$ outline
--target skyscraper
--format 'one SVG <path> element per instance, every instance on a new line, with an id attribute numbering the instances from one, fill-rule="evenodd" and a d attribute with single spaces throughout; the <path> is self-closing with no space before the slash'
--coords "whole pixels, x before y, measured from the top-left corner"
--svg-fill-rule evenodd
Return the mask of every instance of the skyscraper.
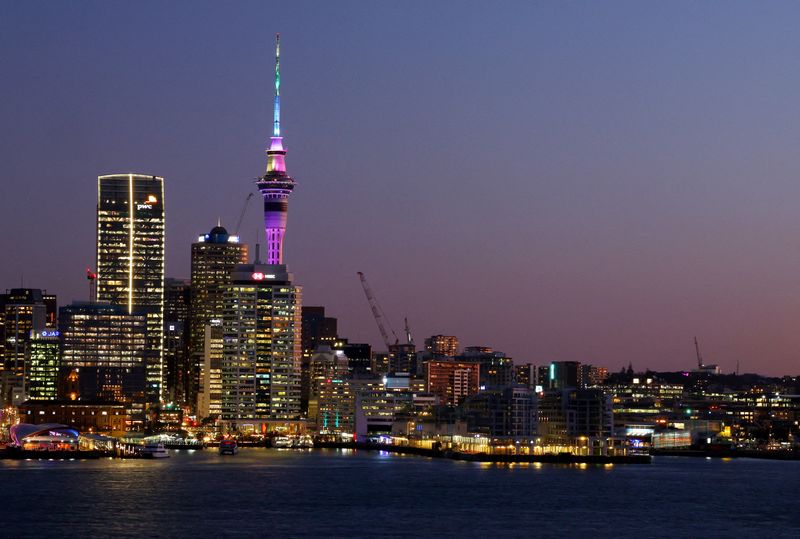
<path id="1" fill-rule="evenodd" d="M 449 357 L 453 357 L 457 354 L 459 342 L 457 337 L 445 335 L 433 335 L 425 340 L 425 349 L 434 358 Z"/>
<path id="2" fill-rule="evenodd" d="M 145 314 L 147 323 L 146 372 L 147 387 L 146 396 L 148 403 L 162 401 L 164 388 L 163 349 L 164 257 L 165 240 L 164 195 L 163 178 L 138 174 L 117 174 L 98 177 L 97 234 L 96 266 L 97 270 L 97 300 L 123 306 L 129 314 Z"/>
<path id="3" fill-rule="evenodd" d="M 238 236 L 230 235 L 226 229 L 219 224 L 202 236 L 191 246 L 191 299 L 189 331 L 189 366 L 186 387 L 186 402 L 193 404 L 197 402 L 201 369 L 205 360 L 206 326 L 216 321 L 221 325 L 223 310 L 223 297 L 225 286 L 231 283 L 231 273 L 235 266 L 247 263 L 248 251 L 247 245 L 240 243 Z"/>
<path id="4" fill-rule="evenodd" d="M 164 378 L 165 382 L 164 399 L 170 402 L 185 403 L 186 373 L 188 369 L 187 352 L 188 317 L 190 300 L 190 286 L 188 280 L 167 278 L 165 282 L 164 323 L 164 341 L 163 345 L 164 363 Z"/>
<path id="5" fill-rule="evenodd" d="M 257 253 L 255 263 L 236 266 L 231 275 L 231 284 L 225 287 L 223 317 L 223 354 L 221 364 L 221 420 L 238 427 L 259 424 L 262 432 L 268 430 L 270 421 L 286 422 L 299 419 L 301 412 L 300 400 L 301 342 L 301 288 L 293 284 L 293 278 L 283 261 L 282 248 L 286 225 L 288 198 L 294 187 L 294 180 L 286 174 L 285 156 L 280 131 L 280 49 L 278 40 L 276 48 L 274 119 L 271 141 L 267 154 L 267 171 L 256 183 L 264 198 L 265 227 L 268 253 L 267 264 L 260 263 Z"/>

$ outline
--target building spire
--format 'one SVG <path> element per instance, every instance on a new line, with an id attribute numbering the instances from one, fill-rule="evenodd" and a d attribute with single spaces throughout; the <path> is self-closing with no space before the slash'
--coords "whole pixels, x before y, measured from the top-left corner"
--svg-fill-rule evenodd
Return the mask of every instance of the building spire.
<path id="1" fill-rule="evenodd" d="M 275 75 L 275 85 L 274 108 L 274 116 L 273 137 L 280 137 L 280 34 L 277 32 L 276 37 Z"/>

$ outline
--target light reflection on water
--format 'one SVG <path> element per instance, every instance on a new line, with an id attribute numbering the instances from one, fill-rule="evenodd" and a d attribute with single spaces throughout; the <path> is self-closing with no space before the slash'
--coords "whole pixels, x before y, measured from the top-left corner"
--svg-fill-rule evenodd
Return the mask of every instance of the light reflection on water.
<path id="1" fill-rule="evenodd" d="M 180 537 L 191 535 L 285 536 L 477 536 L 530 535 L 549 536 L 587 534 L 596 537 L 641 537 L 644 529 L 652 536 L 698 536 L 698 525 L 712 536 L 762 536 L 768 528 L 770 537 L 800 537 L 800 515 L 796 510 L 795 478 L 800 477 L 800 462 L 656 458 L 653 465 L 606 465 L 519 463 L 491 464 L 394 455 L 383 452 L 327 450 L 303 452 L 242 448 L 237 456 L 219 456 L 216 451 L 171 452 L 171 458 L 154 460 L 37 461 L 0 461 L 0 481 L 4 494 L 0 509 L 4 529 L 22 537 L 64 530 L 84 536 L 157 536 Z"/>

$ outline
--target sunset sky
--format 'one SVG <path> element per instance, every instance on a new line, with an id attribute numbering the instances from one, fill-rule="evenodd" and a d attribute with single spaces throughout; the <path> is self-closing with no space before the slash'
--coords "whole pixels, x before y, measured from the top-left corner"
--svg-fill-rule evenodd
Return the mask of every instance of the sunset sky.
<path id="1" fill-rule="evenodd" d="M 693 336 L 697 335 L 706 360 L 730 371 L 800 375 L 800 4 L 793 2 L 205 2 L 5 2 L 0 15 L 0 214 L 5 232 L 0 238 L 0 288 L 39 287 L 58 294 L 60 304 L 88 296 L 84 270 L 93 265 L 97 175 L 138 171 L 166 178 L 167 276 L 188 278 L 190 244 L 220 220 L 232 232 L 254 178 L 263 174 L 271 120 L 274 33 L 282 33 L 282 123 L 289 173 L 299 182 L 290 202 L 285 257 L 309 305 L 324 305 L 346 338 L 383 346 L 355 272 L 364 271 L 398 335 L 407 316 L 417 342 L 434 333 L 457 334 L 463 346 L 491 346 L 522 362 L 573 360 L 619 369 L 631 362 L 636 369 L 677 370 L 694 366 Z M 240 233 L 246 243 L 263 242 L 261 202 L 253 198 Z"/>

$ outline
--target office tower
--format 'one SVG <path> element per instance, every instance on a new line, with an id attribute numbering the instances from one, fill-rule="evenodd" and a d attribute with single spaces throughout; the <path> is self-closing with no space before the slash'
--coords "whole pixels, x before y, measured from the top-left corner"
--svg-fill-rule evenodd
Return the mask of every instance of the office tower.
<path id="1" fill-rule="evenodd" d="M 147 390 L 146 395 L 147 402 L 154 403 L 162 400 L 164 387 L 163 345 L 164 263 L 165 233 L 164 192 L 163 178 L 138 174 L 119 174 L 98 176 L 97 232 L 96 261 L 96 300 L 124 307 L 128 314 L 142 314 L 146 316 L 147 330 L 146 367 Z"/>
<path id="2" fill-rule="evenodd" d="M 164 340 L 163 344 L 164 356 L 164 379 L 166 383 L 164 397 L 166 401 L 183 403 L 185 399 L 185 384 L 188 364 L 187 357 L 187 340 L 190 297 L 190 285 L 188 281 L 181 279 L 167 278 L 165 282 L 164 323 Z"/>
<path id="3" fill-rule="evenodd" d="M 130 314 L 125 306 L 100 303 L 75 302 L 59 309 L 59 328 L 62 344 L 61 372 L 60 377 L 62 384 L 61 395 L 66 399 L 87 401 L 108 400 L 127 403 L 132 411 L 142 413 L 146 387 L 148 345 L 151 341 L 148 336 L 149 323 L 146 314 Z"/>
<path id="4" fill-rule="evenodd" d="M 293 284 L 293 278 L 283 261 L 282 248 L 285 231 L 288 198 L 294 186 L 294 180 L 286 174 L 285 158 L 280 131 L 280 52 L 279 41 L 276 48 L 275 89 L 273 133 L 267 155 L 267 171 L 257 184 L 264 198 L 265 228 L 267 239 L 267 265 L 260 262 L 257 253 L 255 263 L 236 266 L 231 275 L 231 284 L 225 287 L 223 317 L 223 353 L 221 373 L 222 393 L 221 415 L 224 422 L 238 426 L 260 424 L 262 432 L 268 430 L 271 421 L 295 421 L 301 417 L 301 361 L 302 353 L 301 288 Z"/>
<path id="5" fill-rule="evenodd" d="M 438 360 L 425 361 L 426 381 L 427 391 L 439 397 L 442 404 L 457 406 L 466 398 L 477 393 L 480 385 L 480 364 L 473 362 Z"/>
<path id="6" fill-rule="evenodd" d="M 9 290 L 4 296 L 3 322 L 4 326 L 4 350 L 2 380 L 2 403 L 16 405 L 26 400 L 25 387 L 26 360 L 32 332 L 39 332 L 45 329 L 47 310 L 42 290 L 36 289 L 19 288 Z"/>
<path id="7" fill-rule="evenodd" d="M 354 411 L 354 401 L 349 382 L 349 369 L 347 359 L 341 351 L 335 351 L 326 345 L 320 345 L 311 358 L 310 368 L 311 378 L 308 399 L 309 406 L 308 411 L 309 427 L 322 434 L 339 433 L 344 432 L 351 433 L 355 430 Z"/>
<path id="8" fill-rule="evenodd" d="M 452 357 L 456 356 L 458 349 L 459 342 L 456 336 L 438 335 L 433 335 L 425 340 L 425 349 L 433 358 Z"/>
<path id="9" fill-rule="evenodd" d="M 61 358 L 59 332 L 55 330 L 43 330 L 41 331 L 32 331 L 29 344 L 26 372 L 26 388 L 27 398 L 33 400 L 53 400 L 57 399 L 58 380 Z"/>
<path id="10" fill-rule="evenodd" d="M 222 411 L 222 381 L 221 377 L 223 352 L 223 329 L 221 320 L 212 320 L 204 329 L 203 363 L 200 369 L 199 385 L 197 391 L 197 417 L 201 419 L 210 418 L 219 418 Z"/>
<path id="11" fill-rule="evenodd" d="M 600 389 L 592 389 L 560 388 L 545 391 L 538 401 L 538 428 L 544 442 L 550 444 L 568 444 L 574 442 L 575 438 L 582 437 L 606 438 L 612 436 L 614 423 L 612 399 L 610 394 L 606 394 Z"/>
<path id="12" fill-rule="evenodd" d="M 226 288 L 224 299 L 223 327 L 224 339 L 221 375 L 222 383 L 222 420 L 237 423 L 245 420 L 298 419 L 301 414 L 300 404 L 301 322 L 301 289 L 292 284 L 292 278 L 283 265 L 252 264 L 237 266 L 232 275 L 233 283 Z"/>
<path id="13" fill-rule="evenodd" d="M 508 387 L 506 388 L 483 391 L 466 399 L 462 406 L 463 412 L 467 419 L 469 432 L 495 437 L 528 437 L 535 436 L 537 432 L 537 395 L 532 389 L 524 387 Z"/>
<path id="14" fill-rule="evenodd" d="M 206 325 L 222 319 L 224 287 L 230 283 L 231 273 L 235 266 L 248 263 L 248 246 L 241 243 L 238 236 L 231 235 L 219 222 L 209 233 L 199 236 L 198 241 L 191 245 L 191 301 L 189 329 L 189 370 L 186 382 L 186 401 L 193 404 L 197 402 L 201 371 L 206 355 L 204 348 L 206 340 Z"/>

